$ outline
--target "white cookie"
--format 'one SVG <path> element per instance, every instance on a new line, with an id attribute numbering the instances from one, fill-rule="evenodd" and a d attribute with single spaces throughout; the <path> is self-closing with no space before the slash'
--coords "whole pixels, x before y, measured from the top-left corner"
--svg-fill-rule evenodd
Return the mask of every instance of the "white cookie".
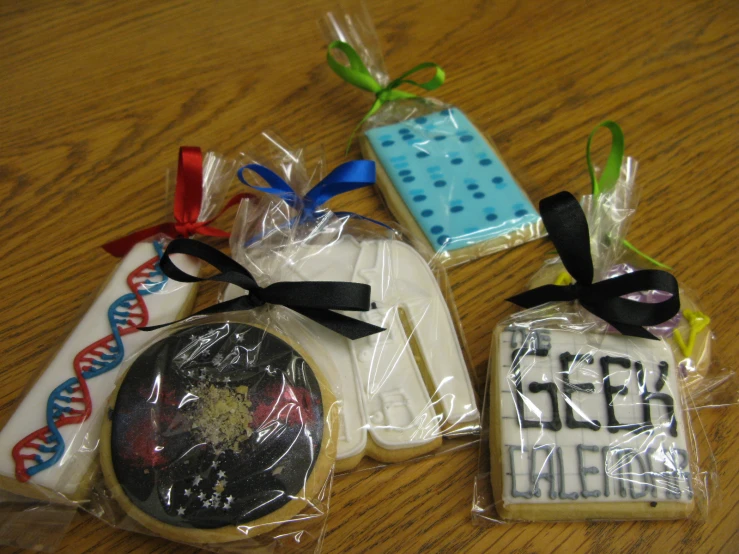
<path id="1" fill-rule="evenodd" d="M 136 245 L 124 258 L 83 317 L 20 403 L 0 433 L 0 484 L 6 489 L 27 496 L 46 496 L 46 491 L 30 485 L 36 485 L 72 498 L 82 496 L 90 482 L 99 438 L 100 427 L 109 395 L 113 392 L 118 375 L 128 359 L 153 338 L 153 334 L 136 330 L 137 325 L 153 325 L 173 321 L 190 312 L 197 286 L 170 280 L 157 268 L 163 247 L 159 242 L 143 242 Z M 198 274 L 199 263 L 188 256 L 172 256 L 178 266 L 188 273 Z M 86 400 L 74 369 L 82 372 L 89 395 Z"/>
<path id="2" fill-rule="evenodd" d="M 394 240 L 357 240 L 347 235 L 329 245 L 298 247 L 269 254 L 285 256 L 272 280 L 338 280 L 371 284 L 373 310 L 366 313 L 348 313 L 354 317 L 385 327 L 388 331 L 355 341 L 350 341 L 312 322 L 307 324 L 333 358 L 333 363 L 326 366 L 339 368 L 339 374 L 328 377 L 340 385 L 339 398 L 343 401 L 341 415 L 342 423 L 338 446 L 337 467 L 340 472 L 355 467 L 365 455 L 384 462 L 404 461 L 440 447 L 442 435 L 453 432 L 473 432 L 479 427 L 479 414 L 463 354 L 456 334 L 453 320 L 434 276 L 425 260 L 410 245 Z M 229 286 L 225 295 L 228 300 L 242 293 L 237 287 Z"/>

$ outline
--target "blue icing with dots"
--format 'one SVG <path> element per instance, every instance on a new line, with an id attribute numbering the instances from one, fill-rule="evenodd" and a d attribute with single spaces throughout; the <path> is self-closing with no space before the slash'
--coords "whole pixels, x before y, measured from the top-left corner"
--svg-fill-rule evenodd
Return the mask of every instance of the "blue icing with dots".
<path id="1" fill-rule="evenodd" d="M 540 217 L 526 196 L 488 143 L 459 109 L 451 108 L 436 113 L 388 126 L 371 129 L 366 135 L 384 169 L 430 243 L 437 249 L 455 250 L 483 242 L 506 234 L 538 221 Z"/>

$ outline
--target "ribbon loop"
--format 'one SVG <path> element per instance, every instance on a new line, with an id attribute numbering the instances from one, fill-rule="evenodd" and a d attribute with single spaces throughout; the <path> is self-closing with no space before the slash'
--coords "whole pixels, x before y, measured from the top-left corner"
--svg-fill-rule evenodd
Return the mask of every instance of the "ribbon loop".
<path id="1" fill-rule="evenodd" d="M 590 238 L 588 224 L 585 215 L 576 199 L 571 193 L 564 191 L 543 199 L 540 203 L 540 212 L 544 223 L 566 269 L 578 283 L 592 284 L 594 276 L 594 271 L 590 247 Z"/>
<path id="2" fill-rule="evenodd" d="M 359 88 L 375 94 L 376 99 L 368 112 L 354 129 L 349 139 L 346 151 L 347 153 L 357 131 L 366 120 L 377 112 L 382 105 L 390 101 L 417 97 L 417 95 L 407 91 L 397 90 L 398 87 L 405 84 L 410 85 L 429 91 L 439 88 L 445 82 L 445 72 L 440 66 L 431 62 L 424 62 L 407 71 L 384 87 L 372 76 L 359 55 L 348 43 L 341 41 L 333 41 L 328 45 L 327 56 L 327 62 L 330 68 L 341 78 L 347 82 Z M 431 68 L 435 69 L 433 77 L 423 82 L 420 82 L 407 78 L 415 73 Z M 344 53 L 349 62 L 349 66 L 343 65 L 334 58 L 332 52 L 335 48 Z"/>
<path id="3" fill-rule="evenodd" d="M 586 159 L 592 186 L 593 197 L 597 197 L 601 192 L 608 192 L 616 183 L 620 176 L 624 155 L 625 143 L 624 134 L 620 126 L 614 121 L 607 120 L 597 125 L 589 135 L 586 147 Z M 611 134 L 611 146 L 605 167 L 601 173 L 600 181 L 596 178 L 595 171 L 591 156 L 591 147 L 593 138 L 601 128 L 605 128 L 609 130 Z"/>
<path id="4" fill-rule="evenodd" d="M 331 310 L 366 311 L 370 309 L 370 285 L 348 282 L 276 282 L 262 289 L 247 269 L 220 251 L 206 244 L 190 239 L 175 239 L 169 244 L 160 261 L 160 269 L 171 279 L 182 282 L 194 282 L 213 281 L 233 284 L 245 290 L 245 295 L 210 307 L 197 312 L 194 316 L 253 309 L 269 303 L 287 307 L 352 340 L 382 332 L 383 328 L 337 313 Z M 185 254 L 200 259 L 221 272 L 208 278 L 191 275 L 178 268 L 170 258 L 175 254 Z M 157 329 L 177 322 L 172 322 L 161 325 L 140 328 L 147 331 Z"/>
<path id="5" fill-rule="evenodd" d="M 643 327 L 659 324 L 670 319 L 680 311 L 679 286 L 673 275 L 661 270 L 641 270 L 593 283 L 594 269 L 590 250 L 589 231 L 584 212 L 574 196 L 567 192 L 561 192 L 540 201 L 541 216 L 567 271 L 575 278 L 576 282 L 570 285 L 544 285 L 514 296 L 507 300 L 525 308 L 531 308 L 551 302 L 578 300 L 585 309 L 608 323 L 622 334 L 641 338 L 658 339 Z M 644 290 L 657 290 L 670 294 L 670 298 L 657 303 L 646 303 L 621 297 Z"/>
<path id="6" fill-rule="evenodd" d="M 173 207 L 174 222 L 160 224 L 134 232 L 121 238 L 104 244 L 103 248 L 109 253 L 117 257 L 121 257 L 127 254 L 137 243 L 161 233 L 173 237 L 189 237 L 195 234 L 218 237 L 229 237 L 229 232 L 209 225 L 227 210 L 247 198 L 253 198 L 252 195 L 244 193 L 236 195 L 229 200 L 220 212 L 212 218 L 205 221 L 200 221 L 203 187 L 203 156 L 200 147 L 184 147 L 179 148 L 178 166 Z"/>
<path id="7" fill-rule="evenodd" d="M 619 180 L 625 152 L 625 140 L 623 130 L 616 122 L 608 120 L 597 125 L 589 135 L 586 147 L 586 158 L 592 189 L 592 194 L 595 201 L 601 193 L 610 191 Z M 595 135 L 604 127 L 611 132 L 611 145 L 606 164 L 601 174 L 600 182 L 596 177 L 594 166 L 592 162 L 591 151 L 592 142 Z M 670 266 L 664 264 L 642 252 L 624 238 L 620 238 L 622 245 L 661 269 L 672 270 Z"/>

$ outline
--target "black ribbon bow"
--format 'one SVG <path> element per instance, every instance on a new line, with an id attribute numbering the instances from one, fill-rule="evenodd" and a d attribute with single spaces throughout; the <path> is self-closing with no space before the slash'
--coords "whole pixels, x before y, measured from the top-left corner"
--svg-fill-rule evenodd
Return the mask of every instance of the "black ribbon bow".
<path id="1" fill-rule="evenodd" d="M 660 270 L 641 270 L 593 283 L 594 271 L 590 247 L 589 229 L 585 215 L 579 203 L 570 192 L 561 192 L 540 201 L 540 212 L 546 228 L 566 269 L 576 282 L 570 285 L 544 285 L 509 298 L 508 300 L 524 308 L 530 308 L 550 302 L 578 300 L 584 308 L 605 321 L 624 335 L 658 340 L 643 327 L 657 325 L 674 317 L 680 310 L 678 282 L 670 273 Z M 671 294 L 670 298 L 658 303 L 646 303 L 620 297 L 645 290 L 658 290 Z"/>
<path id="2" fill-rule="evenodd" d="M 370 310 L 370 299 L 371 287 L 366 284 L 347 282 L 313 281 L 297 282 L 278 282 L 261 288 L 248 270 L 228 256 L 207 244 L 191 239 L 174 239 L 168 245 L 159 263 L 164 274 L 175 281 L 186 282 L 218 281 L 233 284 L 245 290 L 247 294 L 228 301 L 219 303 L 197 312 L 194 316 L 254 309 L 268 303 L 285 306 L 333 331 L 353 340 L 381 332 L 386 329 L 331 311 L 333 310 L 366 311 Z M 209 264 L 222 272 L 207 278 L 202 278 L 188 274 L 177 267 L 171 259 L 172 254 L 187 254 Z M 154 330 L 177 322 L 171 322 L 162 325 L 140 328 L 144 330 Z"/>

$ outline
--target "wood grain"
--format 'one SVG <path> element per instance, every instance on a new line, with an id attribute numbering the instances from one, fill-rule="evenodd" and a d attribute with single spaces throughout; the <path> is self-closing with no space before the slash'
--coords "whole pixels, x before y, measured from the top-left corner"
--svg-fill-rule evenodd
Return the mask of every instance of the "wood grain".
<path id="1" fill-rule="evenodd" d="M 0 146 L 1 311 L 0 338 L 4 348 L 0 387 L 0 409 L 6 417 L 28 380 L 68 330 L 80 308 L 116 263 L 98 248 L 105 241 L 167 218 L 162 178 L 182 143 L 235 152 L 267 128 L 279 131 L 290 143 L 324 147 L 330 167 L 344 160 L 345 141 L 371 100 L 340 82 L 324 65 L 324 45 L 316 20 L 332 4 L 324 0 L 213 3 L 178 0 L 111 2 L 0 2 Z M 492 138 L 535 201 L 562 188 L 583 194 L 588 188 L 583 142 L 593 125 L 606 117 L 618 120 L 626 131 L 628 153 L 640 160 L 641 207 L 628 237 L 643 250 L 674 266 L 681 282 L 699 293 L 704 310 L 712 316 L 722 366 L 737 367 L 738 349 L 737 238 L 739 118 L 739 6 L 735 0 L 644 2 L 636 0 L 589 2 L 584 0 L 518 1 L 377 0 L 370 3 L 391 72 L 396 75 L 422 61 L 433 60 L 445 67 L 449 78 L 437 95 L 461 108 Z M 739 499 L 739 409 L 721 408 L 700 413 L 715 452 L 723 502 L 714 501 L 709 522 L 526 524 L 474 527 L 469 516 L 477 457 L 475 449 L 337 479 L 324 546 L 326 552 L 737 552 Z M 476 373 L 483 382 L 491 332 L 496 322 L 513 309 L 502 300 L 519 289 L 552 247 L 544 240 L 453 269 L 451 276 Z M 186 552 L 191 550 L 163 540 L 115 530 L 87 515 L 78 515 L 59 552 Z M 347 194 L 335 204 L 374 217 L 388 217 L 374 190 Z M 200 304 L 212 302 L 216 288 L 206 288 Z"/>

